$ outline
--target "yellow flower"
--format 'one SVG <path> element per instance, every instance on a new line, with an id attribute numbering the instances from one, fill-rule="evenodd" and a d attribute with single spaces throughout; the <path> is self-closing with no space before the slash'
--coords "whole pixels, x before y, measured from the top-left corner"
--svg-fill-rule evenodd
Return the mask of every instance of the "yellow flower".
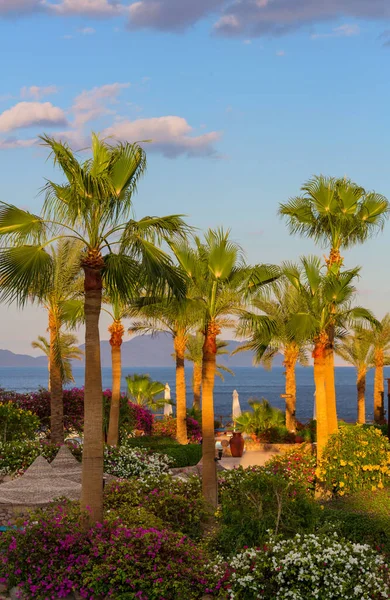
<path id="1" fill-rule="evenodd" d="M 380 481 L 377 486 L 379 490 L 380 489 L 383 489 L 384 487 L 383 483 L 381 482 L 383 481 Z"/>
<path id="2" fill-rule="evenodd" d="M 346 466 L 347 464 L 347 462 L 343 460 L 340 460 L 340 465 L 342 466 Z"/>
<path id="3" fill-rule="evenodd" d="M 345 483 L 342 481 L 340 481 L 339 486 L 341 488 L 345 486 Z"/>
<path id="4" fill-rule="evenodd" d="M 376 491 L 377 487 L 376 489 L 376 486 L 372 486 L 372 488 L 371 488 L 373 492 Z"/>
<path id="5" fill-rule="evenodd" d="M 324 510 L 324 506 L 322 504 L 320 507 L 321 510 Z"/>
<path id="6" fill-rule="evenodd" d="M 346 493 L 342 490 L 339 490 L 338 493 L 341 497 L 342 496 Z"/>

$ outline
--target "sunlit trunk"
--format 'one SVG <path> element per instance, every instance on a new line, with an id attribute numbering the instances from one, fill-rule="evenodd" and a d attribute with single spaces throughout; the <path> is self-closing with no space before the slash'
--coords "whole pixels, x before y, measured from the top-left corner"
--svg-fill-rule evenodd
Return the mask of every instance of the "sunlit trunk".
<path id="1" fill-rule="evenodd" d="M 202 388 L 202 465 L 203 469 L 202 476 L 202 485 L 203 495 L 205 499 L 211 506 L 216 507 L 218 502 L 217 493 L 217 477 L 215 457 L 214 411 L 214 402 L 213 395 L 216 367 L 216 355 L 217 351 L 216 338 L 219 330 L 212 322 L 205 333 L 203 349 Z"/>
<path id="2" fill-rule="evenodd" d="M 120 407 L 121 396 L 120 392 L 121 380 L 121 348 L 124 332 L 124 328 L 120 320 L 115 320 L 109 328 L 111 336 L 110 338 L 112 365 L 112 392 L 110 408 L 109 424 L 107 438 L 107 444 L 111 446 L 117 446 L 119 442 L 119 429 Z"/>
<path id="3" fill-rule="evenodd" d="M 294 342 L 285 347 L 284 356 L 285 376 L 286 414 L 286 427 L 289 431 L 294 432 L 296 431 L 296 376 L 295 369 L 299 354 L 299 348 Z"/>
<path id="4" fill-rule="evenodd" d="M 59 340 L 60 330 L 58 321 L 55 314 L 49 310 L 49 324 L 50 346 L 49 356 L 50 406 L 51 413 L 50 422 L 50 438 L 52 443 L 59 444 L 64 443 L 64 426 L 63 403 L 63 388 L 62 383 L 61 370 L 59 362 L 61 357 L 57 355 L 59 347 Z"/>
<path id="5" fill-rule="evenodd" d="M 326 350 L 325 359 L 325 387 L 327 407 L 328 429 L 329 434 L 337 433 L 338 429 L 337 409 L 336 402 L 335 377 L 334 360 L 334 353 L 333 349 L 328 347 Z"/>
<path id="6" fill-rule="evenodd" d="M 364 367 L 359 369 L 357 373 L 357 422 L 360 424 L 364 424 L 366 420 L 365 411 L 365 401 L 366 379 L 366 368 Z"/>
<path id="7" fill-rule="evenodd" d="M 201 407 L 201 396 L 202 374 L 202 365 L 200 364 L 194 363 L 193 372 L 193 407 L 196 411 L 200 411 Z"/>
<path id="8" fill-rule="evenodd" d="M 376 423 L 383 423 L 384 419 L 384 354 L 382 349 L 377 349 L 375 352 L 375 364 L 374 387 L 374 419 Z"/>
<path id="9" fill-rule="evenodd" d="M 186 390 L 184 358 L 186 347 L 186 336 L 181 332 L 178 331 L 174 339 L 174 346 L 176 362 L 176 410 L 177 430 L 176 437 L 178 442 L 183 445 L 188 443 L 187 434 L 187 423 Z"/>
<path id="10" fill-rule="evenodd" d="M 85 301 L 84 305 L 85 317 L 85 379 L 84 402 L 84 436 L 82 466 L 82 487 L 81 506 L 82 510 L 87 511 L 89 524 L 102 520 L 103 512 L 103 444 L 102 440 L 103 422 L 102 378 L 101 371 L 99 322 L 102 294 L 102 285 L 101 270 L 104 262 L 90 253 L 83 265 L 85 276 Z M 86 264 L 88 258 L 93 266 Z"/>
<path id="11" fill-rule="evenodd" d="M 314 362 L 315 399 L 316 403 L 317 444 L 317 462 L 321 459 L 322 454 L 328 440 L 328 430 L 327 407 L 325 387 L 325 346 L 319 341 L 315 346 L 313 354 Z"/>

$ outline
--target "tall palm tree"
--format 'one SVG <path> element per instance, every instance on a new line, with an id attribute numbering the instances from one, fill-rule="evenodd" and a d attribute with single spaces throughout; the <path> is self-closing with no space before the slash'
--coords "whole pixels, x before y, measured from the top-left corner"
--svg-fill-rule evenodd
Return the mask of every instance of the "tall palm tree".
<path id="1" fill-rule="evenodd" d="M 83 352 L 76 345 L 78 341 L 76 336 L 70 333 L 64 332 L 60 332 L 59 335 L 58 344 L 60 363 L 60 368 L 62 383 L 63 386 L 73 382 L 74 382 L 71 360 L 81 360 L 83 356 Z M 33 341 L 31 345 L 35 349 L 41 350 L 48 357 L 48 369 L 49 373 L 48 390 L 51 391 L 50 388 L 50 342 L 45 336 L 38 336 L 37 340 Z"/>
<path id="2" fill-rule="evenodd" d="M 200 304 L 203 339 L 202 376 L 202 461 L 203 468 L 202 479 L 203 495 L 212 506 L 217 506 L 217 486 L 215 456 L 214 417 L 214 407 L 213 394 L 216 368 L 217 338 L 223 328 L 234 326 L 233 315 L 239 314 L 250 291 L 254 292 L 261 286 L 275 280 L 280 275 L 277 267 L 262 265 L 251 268 L 245 264 L 241 248 L 229 238 L 229 233 L 222 230 L 208 230 L 205 234 L 203 243 L 199 238 L 195 238 L 195 249 L 186 244 L 176 245 L 174 251 L 181 267 L 185 271 L 193 286 L 194 294 Z"/>
<path id="3" fill-rule="evenodd" d="M 390 365 L 390 315 L 388 312 L 381 321 L 379 327 L 372 327 L 370 333 L 370 340 L 372 344 L 373 360 L 375 369 L 374 382 L 374 418 L 375 422 L 380 423 L 384 421 L 384 366 Z"/>
<path id="4" fill-rule="evenodd" d="M 187 231 L 180 216 L 146 217 L 138 221 L 131 219 L 133 204 L 132 198 L 138 182 L 146 167 L 145 153 L 138 144 L 108 142 L 92 135 L 92 156 L 80 163 L 67 144 L 45 136 L 41 138 L 43 144 L 51 150 L 55 165 L 60 167 L 66 182 L 59 184 L 48 181 L 45 187 L 46 196 L 41 217 L 11 205 L 0 202 L 0 234 L 3 244 L 0 254 L 0 277 L 2 281 L 2 298 L 11 301 L 15 299 L 23 306 L 33 288 L 38 298 L 43 293 L 47 279 L 52 276 L 53 264 L 48 248 L 58 239 L 78 239 L 84 248 L 80 263 L 84 276 L 85 362 L 84 435 L 81 508 L 88 508 L 89 522 L 101 520 L 103 512 L 103 446 L 102 442 L 103 420 L 102 385 L 100 353 L 99 320 L 101 309 L 103 283 L 107 290 L 116 290 L 121 297 L 128 298 L 139 288 L 139 282 L 159 290 L 168 287 L 182 293 L 183 283 L 168 255 L 157 246 L 160 241 Z"/>
<path id="5" fill-rule="evenodd" d="M 81 247 L 79 242 L 75 240 L 60 240 L 50 248 L 48 256 L 51 268 L 42 284 L 41 289 L 38 294 L 33 281 L 29 290 L 29 299 L 40 304 L 47 311 L 49 336 L 48 347 L 48 362 L 50 397 L 50 435 L 52 443 L 64 443 L 63 404 L 63 386 L 66 375 L 67 362 L 63 360 L 63 354 L 66 346 L 72 343 L 70 338 L 63 331 L 63 327 L 69 325 L 75 325 L 81 314 L 81 305 L 78 299 L 79 287 L 78 281 L 80 270 L 80 259 Z M 8 285 L 5 277 L 3 282 L 5 294 Z M 42 349 L 44 352 L 45 344 L 41 338 Z"/>
<path id="6" fill-rule="evenodd" d="M 132 306 L 131 315 L 141 317 L 129 328 L 129 332 L 154 335 L 158 332 L 168 333 L 173 339 L 175 363 L 176 367 L 176 418 L 177 428 L 176 439 L 181 444 L 188 444 L 186 419 L 187 413 L 185 367 L 185 355 L 189 334 L 199 322 L 200 318 L 197 302 L 187 295 L 180 299 L 159 299 L 142 298 Z"/>
<path id="7" fill-rule="evenodd" d="M 286 264 L 283 269 L 286 276 L 304 300 L 305 304 L 305 309 L 293 315 L 288 325 L 292 339 L 299 330 L 301 337 L 311 340 L 313 348 L 314 370 L 316 397 L 317 443 L 317 457 L 319 462 L 328 439 L 329 434 L 328 415 L 328 407 L 326 395 L 326 359 L 329 340 L 329 332 L 331 327 L 336 339 L 345 336 L 349 326 L 365 321 L 372 323 L 377 323 L 371 312 L 361 307 L 352 307 L 351 303 L 356 292 L 353 282 L 360 270 L 341 271 L 337 276 L 331 272 L 322 273 L 320 258 L 314 257 L 304 257 L 299 265 Z"/>
<path id="8" fill-rule="evenodd" d="M 258 312 L 247 312 L 242 315 L 237 333 L 240 337 L 249 338 L 234 352 L 252 351 L 254 355 L 254 364 L 262 364 L 266 368 L 270 368 L 274 359 L 278 353 L 282 353 L 284 358 L 283 364 L 285 368 L 286 424 L 287 430 L 296 431 L 296 376 L 295 372 L 297 363 L 305 366 L 308 365 L 307 347 L 308 340 L 304 338 L 299 330 L 294 332 L 293 338 L 289 326 L 291 318 L 298 312 L 304 308 L 304 302 L 297 289 L 286 279 L 282 278 L 276 285 L 271 285 L 273 297 L 268 297 L 261 294 L 252 300 L 252 307 Z"/>
<path id="9" fill-rule="evenodd" d="M 291 199 L 287 204 L 280 204 L 279 214 L 286 217 L 290 232 L 299 234 L 311 238 L 327 247 L 329 252 L 326 262 L 329 271 L 337 276 L 340 272 L 343 262 L 341 250 L 365 241 L 383 228 L 389 214 L 390 204 L 385 197 L 374 192 L 368 192 L 350 180 L 321 176 L 314 177 L 302 185 L 302 195 Z M 330 433 L 337 431 L 337 414 L 334 375 L 334 332 L 331 328 L 327 333 L 326 369 L 329 428 Z"/>
<path id="10" fill-rule="evenodd" d="M 152 380 L 150 376 L 146 374 L 138 374 L 137 373 L 126 377 L 128 392 L 131 400 L 140 406 L 147 406 L 153 409 L 163 407 L 166 401 L 163 397 L 159 398 L 156 397 L 163 394 L 165 386 L 162 382 Z"/>
<path id="11" fill-rule="evenodd" d="M 373 367 L 371 341 L 369 336 L 367 330 L 360 327 L 355 327 L 352 335 L 349 336 L 340 342 L 336 344 L 335 349 L 337 354 L 344 360 L 355 367 L 357 374 L 357 422 L 363 425 L 366 421 L 365 401 L 366 381 L 367 371 Z"/>
<path id="12" fill-rule="evenodd" d="M 192 378 L 193 396 L 193 404 L 192 408 L 198 413 L 201 409 L 201 395 L 202 373 L 202 366 L 203 344 L 204 340 L 202 332 L 197 332 L 196 335 L 189 336 L 187 343 L 187 347 L 185 357 L 186 360 L 193 363 L 193 374 Z M 216 366 L 216 376 L 217 376 L 224 380 L 224 373 L 228 373 L 234 376 L 234 372 L 223 364 L 217 363 Z M 217 356 L 229 354 L 227 348 L 229 344 L 224 340 L 217 340 Z"/>
<path id="13" fill-rule="evenodd" d="M 121 348 L 125 331 L 122 320 L 130 315 L 126 304 L 123 304 L 117 294 L 113 293 L 110 298 L 107 298 L 107 302 L 111 299 L 111 310 L 105 307 L 102 309 L 111 317 L 112 321 L 108 328 L 110 335 L 111 356 L 112 368 L 112 390 L 107 438 L 107 444 L 113 446 L 117 446 L 119 442 L 119 424 L 121 397 L 120 389 L 121 385 L 122 371 Z"/>

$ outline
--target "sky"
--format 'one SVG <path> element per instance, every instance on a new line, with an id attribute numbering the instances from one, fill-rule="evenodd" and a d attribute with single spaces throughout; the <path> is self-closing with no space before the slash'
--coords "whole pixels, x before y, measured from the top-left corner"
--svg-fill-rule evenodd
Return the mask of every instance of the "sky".
<path id="1" fill-rule="evenodd" d="M 188 222 L 200 230 L 223 225 L 243 245 L 250 263 L 276 263 L 310 253 L 323 254 L 311 241 L 289 236 L 285 223 L 277 215 L 278 204 L 298 195 L 302 184 L 314 174 L 350 177 L 360 185 L 390 198 L 390 149 L 388 139 L 390 120 L 390 1 L 384 0 L 185 0 L 0 0 L 0 50 L 1 62 L 0 99 L 0 200 L 39 212 L 42 202 L 41 190 L 46 177 L 61 182 L 61 174 L 53 169 L 46 150 L 39 145 L 37 136 L 43 132 L 69 142 L 74 150 L 88 149 L 91 131 L 129 142 L 146 140 L 148 168 L 134 200 L 136 216 L 178 213 L 187 215 Z M 378 237 L 344 254 L 346 266 L 362 266 L 358 302 L 382 317 L 390 308 L 390 223 Z M 2 305 L 0 309 L 0 348 L 32 354 L 31 341 L 46 332 L 46 314 L 39 307 L 29 307 L 23 311 Z M 103 315 L 101 329 L 102 339 L 108 339 L 107 320 Z"/>

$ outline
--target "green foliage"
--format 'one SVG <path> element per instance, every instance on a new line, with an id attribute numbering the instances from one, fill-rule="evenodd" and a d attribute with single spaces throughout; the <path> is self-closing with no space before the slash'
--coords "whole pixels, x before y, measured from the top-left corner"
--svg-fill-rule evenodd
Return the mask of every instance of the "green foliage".
<path id="1" fill-rule="evenodd" d="M 188 535 L 194 539 L 199 539 L 204 521 L 208 515 L 201 492 L 201 484 L 199 478 L 193 477 L 185 481 L 171 478 L 168 474 L 140 480 L 131 480 L 124 482 L 115 482 L 105 487 L 105 506 L 106 510 L 120 511 L 128 506 L 135 507 L 140 507 L 163 521 L 165 526 Z"/>
<path id="2" fill-rule="evenodd" d="M 0 439 L 3 444 L 11 441 L 23 439 L 30 440 L 34 438 L 39 428 L 40 422 L 38 417 L 30 411 L 21 409 L 14 402 L 0 402 Z"/>
<path id="3" fill-rule="evenodd" d="M 241 549 L 245 546 L 258 546 L 265 542 L 268 530 L 290 536 L 296 533 L 314 529 L 319 508 L 309 496 L 301 484 L 296 485 L 281 473 L 273 472 L 261 467 L 254 467 L 246 469 L 240 468 L 220 474 L 220 507 L 217 512 L 218 527 L 216 537 L 212 543 L 223 553 L 228 554 Z"/>
<path id="4" fill-rule="evenodd" d="M 141 527 L 149 529 L 152 528 L 162 530 L 166 527 L 162 519 L 147 510 L 141 506 L 133 506 L 123 503 L 114 510 L 110 509 L 105 511 L 104 518 L 106 521 L 113 524 L 119 522 L 128 527 L 132 528 L 137 527 Z"/>
<path id="5" fill-rule="evenodd" d="M 336 531 L 345 538 L 356 543 L 366 543 L 390 556 L 390 494 L 387 488 L 373 492 L 363 491 L 327 502 L 322 505 L 323 509 L 320 513 L 320 519 L 318 525 L 320 531 Z"/>
<path id="6" fill-rule="evenodd" d="M 317 476 L 322 483 L 325 489 L 335 495 L 341 496 L 363 490 L 374 491 L 382 488 L 389 483 L 390 467 L 390 441 L 382 435 L 380 430 L 373 427 L 367 428 L 357 425 L 355 426 L 342 426 L 337 434 L 331 436 L 323 454 L 322 460 L 317 471 Z"/>
<path id="7" fill-rule="evenodd" d="M 18 473 L 23 473 L 40 454 L 50 462 L 54 459 L 60 447 L 60 444 L 52 444 L 45 440 L 27 440 L 25 441 L 17 441 L 4 443 L 0 443 L 0 475 L 6 475 Z M 82 453 L 82 447 L 67 441 L 67 445 L 77 460 L 81 461 Z"/>
<path id="8" fill-rule="evenodd" d="M 129 447 L 134 447 L 143 448 L 166 455 L 170 460 L 170 466 L 174 468 L 194 466 L 200 461 L 202 454 L 202 446 L 199 444 L 195 444 L 181 445 L 171 438 L 167 438 L 154 436 L 140 436 L 142 437 L 128 438 L 125 443 Z"/>
<path id="9" fill-rule="evenodd" d="M 253 434 L 259 437 L 269 429 L 275 427 L 283 427 L 285 422 L 285 416 L 282 411 L 271 406 L 272 405 L 264 398 L 260 401 L 253 399 L 248 401 L 253 410 L 242 413 L 242 415 L 236 419 L 236 426 L 238 430 L 248 434 Z"/>
<path id="10" fill-rule="evenodd" d="M 165 385 L 162 383 L 157 381 L 153 381 L 149 375 L 145 374 L 135 374 L 126 377 L 128 394 L 131 401 L 141 406 L 148 406 L 152 408 L 160 408 L 164 406 L 165 402 L 164 398 L 156 398 L 164 393 Z"/>
<path id="11" fill-rule="evenodd" d="M 107 473 L 120 478 L 140 477 L 157 476 L 168 471 L 170 464 L 170 460 L 165 454 L 159 453 L 153 453 L 143 448 L 132 447 L 127 445 L 127 441 L 117 447 L 106 446 L 104 453 L 104 468 Z"/>
<path id="12" fill-rule="evenodd" d="M 267 462 L 264 468 L 265 472 L 271 475 L 281 476 L 295 487 L 301 487 L 309 493 L 314 494 L 315 484 L 316 458 L 310 448 L 303 446 L 294 449 L 287 453 L 275 456 Z"/>

